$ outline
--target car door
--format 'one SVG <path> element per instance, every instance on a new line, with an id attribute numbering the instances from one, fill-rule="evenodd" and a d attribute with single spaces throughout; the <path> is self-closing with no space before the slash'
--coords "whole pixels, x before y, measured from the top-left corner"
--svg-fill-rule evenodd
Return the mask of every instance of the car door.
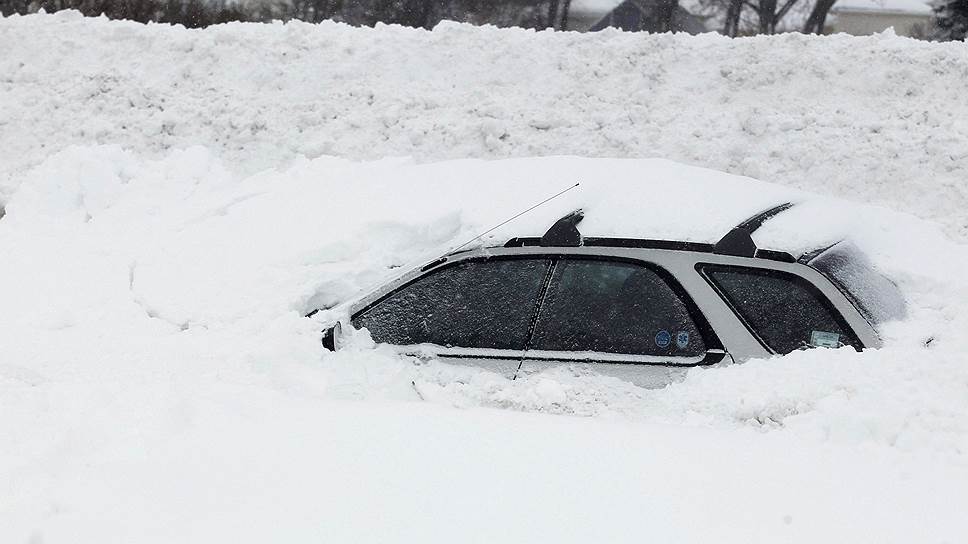
<path id="1" fill-rule="evenodd" d="M 552 260 L 542 257 L 510 257 L 506 256 L 463 260 L 442 265 L 396 289 L 355 314 L 352 321 L 355 327 L 368 329 L 375 341 L 395 346 L 401 352 L 427 358 L 435 357 L 450 363 L 480 366 L 513 378 L 520 364 L 538 305 L 540 294 L 548 278 Z"/>
<path id="2" fill-rule="evenodd" d="M 566 256 L 555 261 L 518 376 L 530 375 L 556 367 L 565 367 L 572 372 L 611 375 L 645 387 L 663 386 L 683 376 L 689 367 L 720 362 L 726 353 L 699 311 L 671 275 L 655 265 L 634 261 Z"/>

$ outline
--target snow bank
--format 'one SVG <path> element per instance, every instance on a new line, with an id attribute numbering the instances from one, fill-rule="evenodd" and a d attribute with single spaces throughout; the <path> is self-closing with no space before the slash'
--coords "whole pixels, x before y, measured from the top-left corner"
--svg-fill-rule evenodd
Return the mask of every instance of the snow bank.
<path id="1" fill-rule="evenodd" d="M 968 497 L 968 368 L 963 357 L 968 344 L 968 280 L 948 278 L 951 268 L 968 265 L 968 250 L 945 240 L 935 227 L 914 217 L 660 160 L 552 158 L 418 164 L 401 158 L 363 163 L 331 158 L 298 161 L 287 169 L 240 177 L 205 148 L 190 148 L 150 160 L 115 146 L 68 148 L 27 172 L 0 222 L 0 296 L 6 310 L 0 315 L 0 534 L 9 542 L 414 541 L 639 541 L 643 535 L 683 542 L 815 541 L 834 540 L 893 542 L 957 540 L 968 528 L 960 510 Z M 888 347 L 877 352 L 817 351 L 725 368 L 693 371 L 683 383 L 650 392 L 614 379 L 576 375 L 564 368 L 513 382 L 485 371 L 404 360 L 358 336 L 345 352 L 321 351 L 318 323 L 301 316 L 312 306 L 332 304 L 386 274 L 465 239 L 560 188 L 568 176 L 582 176 L 581 188 L 494 233 L 495 237 L 539 232 L 565 210 L 586 206 L 589 229 L 628 228 L 700 240 L 714 236 L 761 204 L 791 198 L 803 204 L 764 228 L 759 241 L 782 247 L 849 231 L 912 300 L 911 320 L 888 328 Z M 651 195 L 706 195 L 680 221 L 670 221 L 670 199 Z M 898 248 L 901 232 L 918 237 L 917 253 Z M 819 216 L 828 219 L 823 230 L 808 228 Z"/>
<path id="2" fill-rule="evenodd" d="M 661 157 L 861 201 L 885 204 L 942 222 L 950 234 L 967 237 L 968 105 L 963 93 L 968 74 L 968 47 L 963 43 L 935 44 L 884 35 L 863 38 L 790 35 L 732 40 L 718 36 L 549 33 L 443 24 L 432 32 L 394 27 L 359 29 L 333 24 L 230 24 L 202 31 L 82 18 L 74 12 L 0 19 L 0 188 L 8 197 L 26 169 L 69 145 L 114 144 L 159 158 L 169 149 L 204 145 L 233 170 L 247 174 L 303 158 L 330 155 L 361 159 L 403 155 L 425 160 L 472 157 L 489 158 L 564 154 L 603 157 Z"/>
<path id="3" fill-rule="evenodd" d="M 883 36 L 861 39 L 790 36 L 730 41 L 715 37 L 548 34 L 445 25 L 430 33 L 395 28 L 353 29 L 335 25 L 231 25 L 198 32 L 61 15 L 0 18 L 0 182 L 5 212 L 0 231 L 0 541 L 19 543 L 346 541 L 510 541 L 819 542 L 957 542 L 968 532 L 963 506 L 968 502 L 968 278 L 968 249 L 943 236 L 965 234 L 966 106 L 960 97 L 968 70 L 964 44 L 934 45 Z M 712 240 L 755 210 L 786 199 L 800 204 L 756 233 L 759 245 L 797 252 L 848 234 L 909 299 L 909 319 L 885 329 L 886 348 L 862 353 L 820 350 L 724 368 L 692 370 L 683 382 L 655 392 L 561 368 L 514 382 L 481 370 L 405 360 L 359 336 L 337 354 L 321 350 L 319 324 L 302 316 L 474 235 L 576 181 L 580 188 L 491 234 L 486 241 L 540 233 L 565 211 L 584 206 L 588 233 Z M 660 156 L 768 178 L 773 184 L 655 159 L 493 158 L 563 153 L 620 157 Z"/>

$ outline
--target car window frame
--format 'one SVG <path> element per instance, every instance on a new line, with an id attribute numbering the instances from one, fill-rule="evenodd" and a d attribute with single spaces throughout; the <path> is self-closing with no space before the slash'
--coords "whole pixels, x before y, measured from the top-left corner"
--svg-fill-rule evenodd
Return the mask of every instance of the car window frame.
<path id="1" fill-rule="evenodd" d="M 848 301 L 874 331 L 879 334 L 878 328 L 885 323 L 902 319 L 907 315 L 907 305 L 903 294 L 893 280 L 882 273 L 873 266 L 868 256 L 856 245 L 846 240 L 842 240 L 801 258 L 802 262 L 825 277 Z M 863 276 L 862 281 L 870 283 L 877 282 L 882 284 L 878 288 L 892 291 L 889 295 L 900 308 L 889 310 L 882 310 L 883 306 L 850 288 L 841 276 L 829 269 L 823 260 L 835 253 L 839 253 L 845 259 L 862 271 Z"/>
<path id="2" fill-rule="evenodd" d="M 523 350 L 505 350 L 493 348 L 449 348 L 432 344 L 409 344 L 414 348 L 433 346 L 441 357 L 459 358 L 501 359 L 510 357 L 516 353 L 523 360 L 527 359 L 540 361 L 658 366 L 681 368 L 710 365 L 722 361 L 727 354 L 721 340 L 700 308 L 673 273 L 658 263 L 639 258 L 610 255 L 555 252 L 529 252 L 520 254 L 486 255 L 475 255 L 447 261 L 433 262 L 420 269 L 420 273 L 393 287 L 354 311 L 350 319 L 354 321 L 373 307 L 416 282 L 450 267 L 471 262 L 479 262 L 493 260 L 548 260 L 549 264 L 531 315 L 525 346 Z M 540 350 L 530 349 L 540 312 L 558 264 L 561 260 L 586 260 L 602 262 L 619 262 L 643 267 L 655 272 L 685 306 L 705 345 L 705 352 L 702 356 L 681 357 L 684 361 L 676 362 L 668 357 L 637 354 L 618 354 L 605 352 L 571 351 L 544 352 Z M 574 356 L 564 357 L 555 354 L 570 353 Z"/>
<path id="3" fill-rule="evenodd" d="M 525 358 L 529 360 L 549 362 L 611 364 L 653 366 L 684 368 L 699 366 L 706 366 L 720 362 L 725 358 L 726 352 L 721 341 L 702 311 L 672 272 L 657 263 L 639 258 L 608 255 L 558 253 L 553 255 L 553 263 L 548 275 L 543 291 L 546 295 L 560 260 L 581 260 L 601 262 L 616 262 L 638 266 L 651 270 L 670 288 L 675 296 L 685 305 L 688 315 L 695 325 L 705 346 L 705 351 L 701 356 L 679 357 L 684 362 L 674 362 L 674 358 L 664 356 L 586 351 L 547 351 L 527 348 Z M 535 315 L 535 324 L 528 339 L 529 348 L 533 340 L 537 321 L 541 316 Z M 565 358 L 554 354 L 569 353 L 574 355 Z M 543 296 L 538 311 L 539 315 L 545 299 Z"/>
<path id="4" fill-rule="evenodd" d="M 695 263 L 695 270 L 706 282 L 730 311 L 742 324 L 753 338 L 766 350 L 773 355 L 787 355 L 777 351 L 767 343 L 736 306 L 731 298 L 706 271 L 738 271 L 784 279 L 794 278 L 793 283 L 803 286 L 820 301 L 833 316 L 836 322 L 841 329 L 849 333 L 856 344 L 844 343 L 842 347 L 849 346 L 859 351 L 866 347 L 861 337 L 832 299 L 821 288 L 804 276 L 788 270 L 780 270 L 773 268 L 731 264 L 714 263 L 705 261 Z"/>
<path id="5" fill-rule="evenodd" d="M 350 317 L 351 323 L 371 309 L 410 286 L 429 277 L 440 273 L 447 269 L 475 262 L 519 260 L 547 260 L 548 264 L 539 287 L 537 299 L 528 319 L 528 328 L 525 345 L 529 342 L 536 315 L 549 280 L 550 275 L 554 268 L 554 257 L 544 255 L 522 254 L 520 255 L 482 255 L 445 261 L 435 261 L 421 268 L 419 273 L 381 294 L 353 313 Z M 423 349 L 405 350 L 416 352 L 432 349 L 436 355 L 451 358 L 484 359 L 504 359 L 521 356 L 526 349 L 482 348 L 478 347 L 446 346 L 430 343 L 421 343 L 417 344 L 386 344 L 404 348 L 410 347 Z"/>

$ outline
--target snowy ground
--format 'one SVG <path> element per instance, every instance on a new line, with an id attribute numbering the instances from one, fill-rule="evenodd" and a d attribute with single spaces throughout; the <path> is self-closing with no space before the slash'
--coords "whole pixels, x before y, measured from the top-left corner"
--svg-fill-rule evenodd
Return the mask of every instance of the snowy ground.
<path id="1" fill-rule="evenodd" d="M 944 118 L 941 101 L 965 64 L 957 49 L 886 38 L 811 40 L 800 37 L 727 42 L 714 38 L 552 36 L 450 27 L 428 35 L 396 29 L 363 31 L 325 26 L 230 27 L 194 32 L 59 17 L 0 19 L 0 65 L 40 64 L 0 78 L 0 115 L 6 212 L 0 226 L 0 532 L 0 541 L 17 543 L 398 541 L 409 542 L 661 541 L 666 542 L 960 542 L 968 538 L 968 306 L 968 249 L 962 241 L 965 157 L 945 146 L 948 163 L 925 147 L 899 147 L 900 135 L 965 141 L 968 121 L 952 116 L 945 130 L 892 118 L 879 134 L 829 154 L 827 140 L 843 137 L 851 120 L 812 124 L 802 155 L 826 160 L 799 166 L 783 151 L 772 164 L 759 148 L 747 153 L 779 186 L 663 161 L 563 157 L 425 162 L 443 155 L 488 157 L 576 150 L 567 135 L 585 134 L 580 124 L 550 139 L 557 127 L 519 132 L 520 141 L 502 150 L 465 136 L 476 114 L 455 114 L 457 101 L 427 79 L 406 87 L 392 69 L 382 75 L 392 103 L 407 94 L 444 108 L 425 114 L 426 142 L 377 137 L 378 126 L 359 104 L 343 113 L 363 119 L 355 127 L 313 123 L 306 141 L 285 128 L 289 108 L 271 110 L 265 132 L 230 130 L 232 115 L 251 120 L 257 91 L 221 76 L 189 76 L 180 92 L 164 69 L 236 74 L 225 59 L 249 48 L 308 59 L 312 49 L 334 40 L 375 69 L 401 60 L 377 41 L 400 40 L 434 51 L 483 55 L 480 42 L 563 42 L 619 51 L 670 42 L 655 55 L 729 56 L 732 48 L 810 48 L 816 86 L 828 74 L 877 58 L 886 74 L 918 69 L 922 101 L 883 88 L 886 115 L 919 106 L 928 118 Z M 760 246 L 795 250 L 848 233 L 900 285 L 910 304 L 910 318 L 885 329 L 886 348 L 863 353 L 820 350 L 724 368 L 693 371 L 683 383 L 650 392 L 615 380 L 553 372 L 513 382 L 485 372 L 403 360 L 361 339 L 335 355 L 319 349 L 319 324 L 301 316 L 309 309 L 337 302 L 395 270 L 466 239 L 576 180 L 583 186 L 494 235 L 537 234 L 564 211 L 584 206 L 591 231 L 710 240 L 757 208 L 790 198 L 804 203 L 758 232 Z M 620 138 L 615 131 L 586 151 L 595 155 L 661 155 L 706 164 L 743 137 L 742 130 L 672 136 L 680 143 L 646 152 L 626 138 L 646 138 L 658 108 Z M 315 81 L 366 88 L 369 78 L 288 70 L 276 95 L 326 105 Z M 162 85 L 180 131 L 165 141 L 141 106 L 117 103 L 118 94 L 154 93 Z M 875 88 L 845 75 L 828 89 L 851 99 L 813 97 L 812 107 L 860 116 Z M 510 97 L 496 118 L 518 124 L 524 91 L 497 76 L 479 89 L 482 101 Z M 622 103 L 614 83 L 578 80 L 575 86 L 558 85 L 563 95 Z M 340 145 L 322 151 L 356 158 L 408 153 L 423 158 L 353 162 L 292 147 L 325 137 Z M 169 62 L 163 68 L 124 52 L 135 44 Z M 432 79 L 465 76 L 488 77 L 463 64 Z M 718 89 L 727 102 L 745 104 L 744 90 Z M 669 93 L 689 78 L 685 73 L 658 85 Z M 92 93 L 88 73 L 115 82 Z M 932 57 L 951 70 L 934 74 L 921 66 Z M 415 123 L 422 117 L 402 107 L 393 119 Z M 733 105 L 721 117 L 742 118 L 746 105 Z M 70 119 L 99 136 L 62 129 Z M 59 91 L 30 93 L 45 80 Z M 717 117 L 696 127 L 705 132 L 723 121 Z M 582 111 L 566 101 L 561 115 Z M 857 204 L 871 199 L 895 209 Z M 221 99 L 201 100 L 207 88 Z"/>

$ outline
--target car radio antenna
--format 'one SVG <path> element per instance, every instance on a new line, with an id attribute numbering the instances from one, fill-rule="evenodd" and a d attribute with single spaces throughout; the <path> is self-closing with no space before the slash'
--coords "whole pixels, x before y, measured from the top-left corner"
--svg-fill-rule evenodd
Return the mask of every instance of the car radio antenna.
<path id="1" fill-rule="evenodd" d="M 448 251 L 436 259 L 420 268 L 421 272 L 431 269 L 441 264 L 446 261 L 447 256 L 483 237 L 504 225 L 555 199 L 579 186 L 581 182 L 576 183 L 541 201 L 509 218 L 489 229 L 481 233 L 460 245 Z M 309 312 L 305 317 L 311 317 L 321 310 L 317 308 Z M 568 216 L 570 218 L 577 215 L 579 222 L 581 217 L 579 209 Z"/>
<path id="2" fill-rule="evenodd" d="M 521 216 L 562 195 L 579 186 L 580 182 L 576 182 L 575 184 L 551 196 L 521 212 L 509 218 L 460 245 L 448 251 L 448 254 L 456 251 L 464 247 L 485 236 L 491 232 Z"/>

